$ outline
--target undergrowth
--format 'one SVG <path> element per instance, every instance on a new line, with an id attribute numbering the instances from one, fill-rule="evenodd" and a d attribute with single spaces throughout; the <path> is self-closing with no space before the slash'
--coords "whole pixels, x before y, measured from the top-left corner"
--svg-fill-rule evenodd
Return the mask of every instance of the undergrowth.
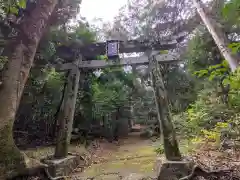
<path id="1" fill-rule="evenodd" d="M 213 85 L 211 81 L 206 83 L 207 89 L 206 86 L 203 90 L 199 91 L 197 100 L 184 112 L 174 115 L 173 119 L 178 136 L 182 139 L 187 140 L 192 144 L 197 144 L 203 142 L 207 142 L 212 143 L 217 146 L 220 146 L 222 141 L 225 139 L 232 140 L 239 140 L 240 130 L 240 94 L 239 90 L 240 86 L 240 68 L 236 72 L 231 75 L 224 81 L 225 85 L 230 84 L 230 89 L 228 99 L 228 104 L 225 104 L 222 102 L 221 95 L 218 90 L 218 88 Z M 156 151 L 161 152 L 161 147 Z"/>

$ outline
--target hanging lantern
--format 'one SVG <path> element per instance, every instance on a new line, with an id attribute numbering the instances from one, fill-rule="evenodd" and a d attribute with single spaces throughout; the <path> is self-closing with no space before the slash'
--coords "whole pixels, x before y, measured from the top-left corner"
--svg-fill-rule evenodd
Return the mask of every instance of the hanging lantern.
<path id="1" fill-rule="evenodd" d="M 106 54 L 108 58 L 108 59 L 112 59 L 114 60 L 119 59 L 119 41 L 115 40 L 110 40 L 106 42 Z"/>

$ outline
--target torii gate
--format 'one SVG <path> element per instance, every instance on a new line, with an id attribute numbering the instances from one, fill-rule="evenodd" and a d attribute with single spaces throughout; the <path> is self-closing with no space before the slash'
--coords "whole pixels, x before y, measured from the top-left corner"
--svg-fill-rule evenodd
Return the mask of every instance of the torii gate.
<path id="1" fill-rule="evenodd" d="M 91 59 L 97 56 L 106 54 L 106 49 L 107 43 L 97 43 L 88 45 L 81 48 L 81 52 L 75 52 L 69 47 L 60 47 L 61 54 L 64 54 L 64 58 L 68 60 L 75 59 L 74 62 L 57 65 L 56 69 L 59 71 L 69 71 L 67 87 L 64 93 L 64 100 L 61 106 L 61 109 L 58 116 L 58 122 L 61 128 L 57 138 L 57 144 L 55 154 L 55 158 L 65 158 L 68 154 L 68 147 L 70 143 L 73 121 L 77 96 L 79 85 L 80 73 L 81 69 L 89 68 L 90 69 L 103 68 L 111 66 L 128 65 L 136 65 L 149 64 L 151 68 L 151 73 L 150 73 L 153 84 L 156 105 L 160 113 L 158 113 L 158 119 L 161 125 L 164 138 L 164 145 L 166 158 L 169 160 L 180 160 L 181 156 L 179 151 L 177 142 L 175 140 L 175 135 L 171 120 L 167 97 L 167 93 L 164 86 L 161 73 L 159 70 L 159 63 L 169 63 L 178 60 L 177 56 L 173 54 L 154 55 L 154 51 L 167 50 L 175 48 L 177 43 L 182 40 L 183 36 L 180 36 L 174 40 L 165 42 L 156 42 L 151 45 L 148 41 L 140 42 L 135 40 L 126 42 L 119 42 L 119 53 L 142 52 L 145 54 L 139 57 L 129 57 L 118 60 L 111 60 L 106 61 L 102 60 L 93 60 Z"/>

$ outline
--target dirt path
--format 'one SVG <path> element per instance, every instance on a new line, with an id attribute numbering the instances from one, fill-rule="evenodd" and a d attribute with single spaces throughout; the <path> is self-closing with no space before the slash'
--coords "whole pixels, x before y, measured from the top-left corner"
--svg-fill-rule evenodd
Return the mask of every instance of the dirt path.
<path id="1" fill-rule="evenodd" d="M 141 140 L 137 134 L 131 134 L 128 138 L 124 140 L 120 140 L 119 144 L 115 144 L 104 142 L 100 142 L 100 147 L 95 153 L 95 162 L 82 173 L 81 174 L 77 173 L 76 175 L 81 176 L 84 180 L 90 177 L 96 179 L 116 179 L 116 176 L 121 177 L 120 179 L 125 179 L 123 178 L 134 174 L 134 176 L 138 175 L 151 176 L 156 176 L 155 169 L 156 160 L 157 156 L 154 150 L 157 146 L 157 142 L 154 143 L 150 140 Z"/>
<path id="2" fill-rule="evenodd" d="M 156 160 L 164 157 L 158 157 L 154 151 L 159 146 L 160 142 L 153 142 L 150 140 L 144 140 L 139 137 L 139 135 L 133 133 L 124 140 L 120 140 L 119 144 L 110 143 L 106 141 L 100 141 L 96 144 L 97 148 L 91 147 L 89 149 L 85 149 L 81 144 L 71 144 L 70 151 L 79 154 L 93 154 L 93 163 L 90 167 L 86 168 L 84 172 L 81 172 L 81 168 L 74 170 L 74 173 L 66 180 L 85 180 L 89 179 L 94 180 L 137 180 L 145 178 L 145 179 L 153 179 L 157 176 Z M 179 143 L 181 152 L 185 155 L 190 155 L 195 162 L 200 165 L 209 170 L 218 169 L 230 169 L 235 170 L 240 177 L 240 151 L 232 149 L 221 152 L 214 146 L 205 142 L 198 144 L 182 141 Z M 26 154 L 34 159 L 40 159 L 54 153 L 54 147 L 49 147 L 47 148 L 41 148 L 25 151 Z M 153 178 L 146 178 L 149 176 Z"/>

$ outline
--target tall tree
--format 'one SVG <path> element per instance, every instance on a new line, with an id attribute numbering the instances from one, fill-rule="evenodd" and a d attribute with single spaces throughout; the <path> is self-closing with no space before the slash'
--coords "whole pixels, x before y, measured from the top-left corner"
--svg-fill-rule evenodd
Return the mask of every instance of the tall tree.
<path id="1" fill-rule="evenodd" d="M 18 108 L 25 84 L 28 78 L 29 72 L 32 65 L 37 48 L 44 31 L 47 26 L 52 13 L 54 10 L 58 2 L 57 0 L 43 0 L 39 1 L 36 1 L 36 5 L 34 9 L 28 13 L 30 15 L 25 15 L 22 21 L 19 25 L 18 30 L 19 30 L 16 36 L 12 38 L 5 49 L 5 54 L 8 59 L 6 66 L 3 71 L 2 80 L 3 84 L 1 85 L 0 94 L 0 101 L 5 103 L 1 103 L 0 112 L 0 151 L 1 161 L 0 159 L 1 174 L 4 175 L 12 170 L 17 170 L 22 169 L 26 165 L 24 162 L 24 157 L 15 145 L 12 134 L 12 130 L 16 112 Z"/>
<path id="2" fill-rule="evenodd" d="M 193 0 L 193 2 L 202 20 L 206 26 L 210 34 L 211 34 L 221 53 L 228 62 L 232 71 L 235 71 L 237 68 L 239 64 L 239 60 L 237 56 L 233 54 L 229 48 L 228 49 L 229 42 L 228 38 L 227 38 L 225 33 L 222 30 L 220 25 L 214 19 L 210 17 L 206 14 L 203 6 L 200 0 Z"/>

